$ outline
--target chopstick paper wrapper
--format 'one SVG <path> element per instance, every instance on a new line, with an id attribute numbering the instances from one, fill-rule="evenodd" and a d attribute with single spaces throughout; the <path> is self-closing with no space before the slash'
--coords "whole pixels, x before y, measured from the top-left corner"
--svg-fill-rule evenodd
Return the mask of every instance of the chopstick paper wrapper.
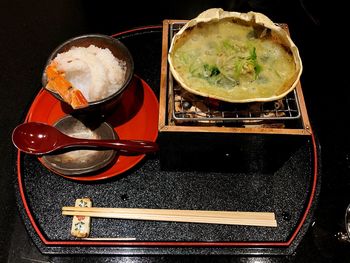
<path id="1" fill-rule="evenodd" d="M 113 208 L 91 207 L 62 207 L 62 215 L 73 216 L 98 217 L 103 218 L 131 219 L 138 220 L 150 220 L 159 221 L 182 222 L 215 224 L 241 225 L 258 226 L 273 227 L 277 227 L 277 222 L 275 218 L 275 214 L 272 212 L 246 212 L 224 211 L 185 210 L 155 209 L 125 208 Z"/>

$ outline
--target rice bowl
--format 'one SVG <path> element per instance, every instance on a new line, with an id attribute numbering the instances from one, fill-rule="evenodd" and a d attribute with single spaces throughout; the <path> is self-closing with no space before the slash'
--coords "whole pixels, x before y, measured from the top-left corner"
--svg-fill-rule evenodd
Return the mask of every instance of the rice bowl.
<path id="1" fill-rule="evenodd" d="M 88 102 L 87 107 L 78 108 L 78 110 L 93 111 L 97 108 L 109 108 L 111 104 L 118 104 L 116 102 L 130 83 L 133 76 L 134 68 L 134 64 L 133 59 L 129 51 L 122 42 L 110 36 L 94 34 L 75 37 L 63 43 L 53 51 L 48 60 L 43 74 L 42 81 L 45 88 L 54 96 L 58 99 L 68 104 L 57 91 L 53 90 L 48 87 L 49 79 L 47 73 L 47 69 L 53 62 L 59 73 L 63 72 L 64 77 L 72 86 L 75 89 L 82 93 Z"/>

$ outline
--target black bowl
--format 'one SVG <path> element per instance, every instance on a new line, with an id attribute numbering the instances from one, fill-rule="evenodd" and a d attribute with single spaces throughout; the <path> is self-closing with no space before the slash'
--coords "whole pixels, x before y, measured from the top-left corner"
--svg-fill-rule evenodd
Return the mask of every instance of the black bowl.
<path id="1" fill-rule="evenodd" d="M 129 85 L 134 73 L 134 64 L 132 56 L 127 47 L 120 41 L 110 36 L 97 34 L 89 34 L 72 38 L 59 45 L 50 55 L 46 64 L 45 69 L 57 55 L 60 53 L 66 52 L 73 47 L 89 47 L 90 45 L 94 45 L 100 48 L 108 48 L 115 57 L 126 62 L 126 74 L 124 83 L 118 91 L 103 99 L 95 101 L 89 103 L 88 107 L 78 109 L 74 109 L 67 103 L 56 93 L 49 90 L 48 91 L 59 100 L 63 103 L 64 108 L 71 113 L 76 114 L 83 114 L 106 115 L 117 106 L 119 101 L 120 101 L 125 90 Z M 45 87 L 47 83 L 46 75 L 44 70 L 42 81 L 43 86 Z"/>

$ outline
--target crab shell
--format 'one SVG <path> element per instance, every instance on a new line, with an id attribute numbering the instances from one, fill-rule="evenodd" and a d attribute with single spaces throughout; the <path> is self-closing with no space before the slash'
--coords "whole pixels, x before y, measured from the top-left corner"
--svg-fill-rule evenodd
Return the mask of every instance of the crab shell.
<path id="1" fill-rule="evenodd" d="M 252 12 L 245 13 L 233 12 L 229 12 L 219 8 L 213 8 L 205 11 L 195 18 L 186 23 L 177 34 L 173 37 L 168 55 L 168 60 L 171 72 L 174 78 L 178 81 L 181 86 L 190 92 L 199 95 L 224 101 L 235 103 L 260 102 L 273 101 L 284 97 L 295 88 L 299 81 L 302 71 L 302 63 L 298 49 L 291 39 L 286 31 L 272 22 L 268 17 L 260 13 Z M 228 98 L 224 96 L 219 96 L 199 91 L 194 89 L 184 81 L 184 79 L 174 67 L 173 56 L 177 45 L 183 41 L 183 38 L 190 34 L 191 29 L 200 23 L 204 27 L 206 23 L 217 22 L 223 19 L 233 19 L 238 23 L 248 24 L 254 26 L 262 26 L 268 29 L 270 29 L 272 34 L 275 39 L 277 38 L 279 43 L 291 51 L 294 61 L 296 71 L 292 79 L 281 88 L 277 90 L 273 96 L 265 97 L 250 97 L 248 96 L 240 99 Z"/>

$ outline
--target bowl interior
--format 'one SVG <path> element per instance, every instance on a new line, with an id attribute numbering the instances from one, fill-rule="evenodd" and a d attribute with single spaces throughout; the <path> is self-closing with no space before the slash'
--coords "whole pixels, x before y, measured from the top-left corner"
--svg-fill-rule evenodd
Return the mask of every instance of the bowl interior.
<path id="1" fill-rule="evenodd" d="M 73 47 L 89 47 L 90 45 L 94 45 L 100 48 L 108 48 L 116 58 L 126 62 L 126 71 L 125 80 L 123 86 L 115 93 L 103 99 L 96 101 L 90 102 L 89 105 L 99 104 L 109 100 L 121 94 L 128 85 L 133 75 L 134 69 L 134 64 L 133 59 L 128 49 L 123 43 L 116 39 L 112 37 L 105 35 L 100 35 L 97 34 L 93 35 L 86 35 L 77 37 L 70 39 L 63 43 L 54 50 L 48 59 L 45 69 L 57 55 L 57 54 L 69 51 Z M 42 83 L 45 88 L 47 81 L 46 75 L 44 71 L 42 78 Z M 49 91 L 51 93 L 58 99 L 63 101 L 61 97 L 57 94 L 53 92 Z"/>

